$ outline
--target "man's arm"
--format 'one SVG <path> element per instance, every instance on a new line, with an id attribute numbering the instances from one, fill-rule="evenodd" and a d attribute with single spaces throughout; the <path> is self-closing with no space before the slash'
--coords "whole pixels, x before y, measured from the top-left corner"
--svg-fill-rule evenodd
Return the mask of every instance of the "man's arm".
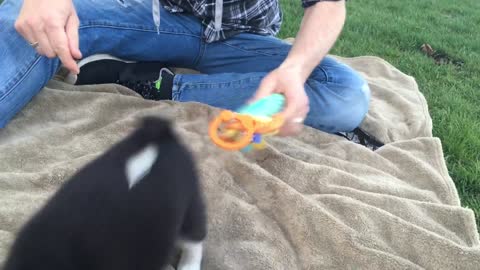
<path id="1" fill-rule="evenodd" d="M 321 61 L 332 47 L 339 35 L 343 27 L 346 15 L 345 0 L 303 0 L 304 6 L 311 4 L 306 10 L 299 32 L 291 49 L 287 57 L 281 65 L 276 69 L 268 74 L 262 81 L 252 101 L 269 95 L 275 92 L 284 94 L 286 98 L 286 106 L 282 113 L 285 119 L 285 123 L 280 132 L 283 135 L 289 135 L 298 133 L 302 127 L 302 123 L 309 111 L 309 101 L 304 86 L 306 81 L 314 69 Z"/>
<path id="2" fill-rule="evenodd" d="M 297 35 L 292 48 L 288 56 L 281 66 L 291 68 L 298 70 L 305 81 L 310 75 L 313 70 L 321 61 L 326 55 L 334 44 L 342 30 L 345 21 L 346 15 L 345 1 L 341 0 L 339 1 L 321 1 L 307 8 L 306 8 L 300 29 Z"/>

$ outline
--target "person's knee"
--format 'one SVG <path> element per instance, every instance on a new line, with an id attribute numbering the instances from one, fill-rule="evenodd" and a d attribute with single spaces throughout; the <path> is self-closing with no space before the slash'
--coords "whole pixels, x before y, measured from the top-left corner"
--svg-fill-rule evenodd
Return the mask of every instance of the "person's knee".
<path id="1" fill-rule="evenodd" d="M 310 100 L 310 112 L 305 123 L 312 127 L 331 133 L 352 131 L 361 124 L 369 110 L 370 98 L 370 89 L 366 80 L 353 70 L 340 75 L 343 79 L 337 77 L 336 83 L 316 83 L 315 88 L 309 96 Z"/>
<path id="2" fill-rule="evenodd" d="M 347 99 L 345 99 L 342 106 L 344 109 L 343 115 L 338 116 L 342 118 L 337 120 L 339 124 L 337 127 L 339 130 L 337 131 L 351 131 L 360 126 L 360 125 L 368 113 L 370 101 L 370 89 L 368 84 L 363 78 L 359 77 L 355 82 L 348 87 L 351 89 L 351 96 Z"/>

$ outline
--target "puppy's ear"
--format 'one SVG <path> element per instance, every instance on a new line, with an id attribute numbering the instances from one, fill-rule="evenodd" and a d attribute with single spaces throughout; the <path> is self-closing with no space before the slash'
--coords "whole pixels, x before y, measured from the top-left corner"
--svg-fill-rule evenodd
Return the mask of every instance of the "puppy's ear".
<path id="1" fill-rule="evenodd" d="M 158 140 L 167 138 L 171 138 L 173 134 L 172 131 L 171 122 L 165 119 L 158 117 L 148 116 L 143 118 L 141 126 L 144 136 L 148 137 L 148 139 L 153 140 Z"/>

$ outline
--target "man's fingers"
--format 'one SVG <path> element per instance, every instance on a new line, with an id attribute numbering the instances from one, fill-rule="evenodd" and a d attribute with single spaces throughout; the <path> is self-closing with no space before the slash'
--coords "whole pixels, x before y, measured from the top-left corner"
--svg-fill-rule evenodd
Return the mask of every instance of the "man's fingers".
<path id="1" fill-rule="evenodd" d="M 284 93 L 286 94 L 286 103 L 284 108 L 280 115 L 282 115 L 287 122 L 288 122 L 292 121 L 296 116 L 298 119 L 298 115 L 300 115 L 300 111 L 303 110 L 302 105 L 304 104 L 299 104 L 298 97 L 294 95 L 288 93 Z"/>
<path id="2" fill-rule="evenodd" d="M 294 117 L 294 116 L 298 114 L 297 111 L 298 110 L 296 106 L 295 105 L 291 103 L 289 104 L 287 99 L 287 103 L 286 106 L 282 112 L 280 113 L 284 118 L 287 121 L 291 121 Z"/>
<path id="3" fill-rule="evenodd" d="M 34 41 L 34 36 L 33 32 L 31 28 L 27 26 L 26 21 L 22 19 L 18 19 L 15 23 L 14 26 L 16 30 L 26 41 L 32 43 L 37 41 Z"/>
<path id="4" fill-rule="evenodd" d="M 67 34 L 69 47 L 71 55 L 76 59 L 81 59 L 82 55 L 79 49 L 79 37 L 78 33 L 79 25 L 79 21 L 77 16 L 74 12 L 69 18 L 67 22 L 66 28 L 66 32 Z"/>
<path id="5" fill-rule="evenodd" d="M 286 91 L 284 92 L 286 100 L 286 105 L 282 113 L 285 118 L 291 120 L 295 117 L 301 116 L 305 116 L 308 112 L 309 108 L 309 103 L 308 98 L 302 88 L 292 88 L 291 91 Z"/>
<path id="6" fill-rule="evenodd" d="M 28 20 L 19 19 L 15 24 L 15 28 L 19 34 L 23 36 L 26 41 L 31 45 L 35 43 L 39 43 L 34 47 L 39 54 L 51 57 L 55 57 L 53 50 L 52 50 L 48 39 L 43 31 L 42 25 L 37 21 L 32 19 Z"/>
<path id="7" fill-rule="evenodd" d="M 279 136 L 288 136 L 295 135 L 301 132 L 303 125 L 301 124 L 293 123 L 290 123 L 283 125 L 279 132 Z"/>
<path id="8" fill-rule="evenodd" d="M 51 45 L 46 33 L 44 32 L 35 32 L 35 41 L 39 43 L 39 44 L 36 49 L 39 54 L 52 58 L 56 56 L 56 54 Z"/>
<path id="9" fill-rule="evenodd" d="M 291 100 L 290 106 L 289 103 L 281 114 L 285 120 L 285 124 L 281 129 L 279 133 L 280 136 L 289 136 L 294 135 L 300 133 L 302 129 L 309 110 L 308 101 L 306 106 L 301 103 L 297 103 L 297 100 Z"/>
<path id="10" fill-rule="evenodd" d="M 46 30 L 50 32 L 49 39 L 57 56 L 59 57 L 63 65 L 68 69 L 75 74 L 79 74 L 79 69 L 77 64 L 70 51 L 67 35 L 63 27 L 56 25 L 49 25 L 51 26 Z"/>
<path id="11" fill-rule="evenodd" d="M 299 133 L 303 125 L 304 119 L 305 121 L 305 116 L 304 114 L 300 114 L 297 112 L 291 109 L 286 109 L 280 114 L 285 120 L 285 122 L 280 131 L 280 135 L 283 136 L 287 136 Z"/>
<path id="12" fill-rule="evenodd" d="M 302 129 L 304 125 L 304 122 L 307 116 L 308 112 L 308 106 L 305 108 L 301 108 L 297 111 L 292 113 L 289 118 L 285 118 L 286 121 L 283 127 L 281 128 L 280 133 L 281 136 L 288 136 L 298 134 Z M 289 112 L 287 111 L 287 113 L 291 113 Z"/>

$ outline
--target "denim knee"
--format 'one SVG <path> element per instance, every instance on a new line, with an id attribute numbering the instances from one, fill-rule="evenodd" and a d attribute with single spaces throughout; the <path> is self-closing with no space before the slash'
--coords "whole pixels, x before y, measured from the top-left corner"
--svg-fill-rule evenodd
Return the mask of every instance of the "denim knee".
<path id="1" fill-rule="evenodd" d="M 307 91 L 310 101 L 310 111 L 305 122 L 305 124 L 314 128 L 330 133 L 351 131 L 359 126 L 364 119 L 369 109 L 370 99 L 370 89 L 367 82 L 362 76 L 352 69 L 340 63 L 339 66 L 325 72 L 327 78 L 325 81 L 311 80 L 307 81 Z"/>
<path id="2" fill-rule="evenodd" d="M 358 78 L 357 83 L 349 86 L 351 90 L 351 98 L 345 100 L 342 107 L 344 108 L 344 113 L 343 117 L 337 117 L 337 126 L 338 132 L 344 132 L 351 131 L 360 126 L 365 117 L 368 112 L 369 108 L 371 94 L 370 93 L 370 89 L 368 83 L 362 78 Z"/>

